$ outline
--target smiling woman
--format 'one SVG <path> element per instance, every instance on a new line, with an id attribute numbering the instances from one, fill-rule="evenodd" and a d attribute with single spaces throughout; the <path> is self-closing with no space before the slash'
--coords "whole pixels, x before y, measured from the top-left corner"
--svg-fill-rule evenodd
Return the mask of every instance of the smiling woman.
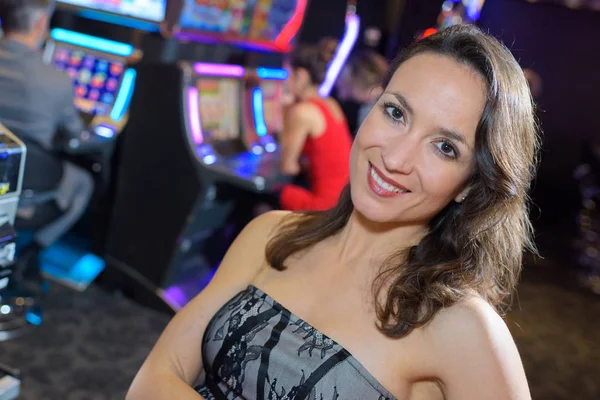
<path id="1" fill-rule="evenodd" d="M 320 398 L 346 399 L 521 400 L 530 398 L 522 363 L 508 329 L 499 315 L 517 283 L 524 249 L 533 249 L 527 206 L 527 193 L 534 171 L 538 143 L 531 96 L 520 66 L 501 43 L 472 26 L 455 26 L 417 42 L 400 55 L 392 67 L 383 93 L 364 121 L 353 144 L 350 160 L 350 182 L 335 207 L 325 212 L 295 213 L 266 213 L 250 223 L 232 245 L 210 285 L 171 322 L 134 382 L 130 398 L 198 398 L 189 387 L 201 376 L 196 391 L 205 399 Z"/>
<path id="2" fill-rule="evenodd" d="M 518 282 L 524 247 L 533 250 L 527 202 L 527 192 L 534 173 L 538 144 L 533 105 L 526 80 L 516 60 L 502 44 L 472 26 L 457 26 L 419 41 L 400 55 L 392 65 L 384 93 L 359 130 L 351 155 L 351 184 L 342 195 L 337 207 L 325 213 L 312 213 L 283 226 L 278 237 L 269 244 L 266 257 L 273 267 L 282 269 L 288 257 L 342 230 L 356 213 L 375 223 L 411 227 L 417 240 L 414 246 L 401 246 L 382 266 L 376 288 L 387 288 L 387 293 L 378 293 L 378 317 L 381 331 L 392 337 L 401 337 L 430 321 L 441 308 L 455 303 L 472 290 L 500 310 Z"/>
<path id="3" fill-rule="evenodd" d="M 476 132 L 480 117 L 485 106 L 487 92 L 483 80 L 466 65 L 460 64 L 446 56 L 428 52 L 413 56 L 397 68 L 379 102 L 379 107 L 369 114 L 359 132 L 352 152 L 353 184 L 352 200 L 355 208 L 372 221 L 394 221 L 424 227 L 454 199 L 458 204 L 471 188 L 466 181 L 475 171 L 475 150 Z M 407 197 L 400 202 L 381 203 L 379 198 L 383 194 L 376 188 L 382 186 L 389 195 Z M 365 174 L 370 188 L 379 196 L 370 196 L 362 191 Z M 404 191 L 391 190 L 400 186 Z M 383 186 L 377 184 L 380 180 L 385 182 Z"/>

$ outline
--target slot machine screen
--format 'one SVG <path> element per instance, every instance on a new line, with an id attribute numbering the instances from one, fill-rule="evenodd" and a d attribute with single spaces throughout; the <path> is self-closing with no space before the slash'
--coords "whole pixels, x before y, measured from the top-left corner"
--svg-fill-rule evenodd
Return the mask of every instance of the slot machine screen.
<path id="1" fill-rule="evenodd" d="M 288 24 L 296 12 L 299 0 L 183 0 L 183 5 L 178 25 L 185 30 L 198 31 L 223 37 L 224 41 L 228 39 L 264 43 L 274 43 L 282 31 Z"/>
<path id="2" fill-rule="evenodd" d="M 248 37 L 251 40 L 268 41 L 270 42 L 275 41 L 283 29 L 291 19 L 296 9 L 298 0 L 256 0 L 256 3 Z"/>
<path id="3" fill-rule="evenodd" d="M 241 83 L 239 80 L 224 78 L 225 79 L 206 78 L 202 78 L 197 80 L 197 86 L 199 93 L 199 109 L 202 129 L 208 141 L 213 142 L 234 140 L 240 137 L 241 131 L 240 123 L 241 119 L 240 113 Z"/>
<path id="4" fill-rule="evenodd" d="M 182 11 L 180 17 L 179 24 L 181 28 L 203 31 L 226 36 L 243 37 L 247 36 L 252 18 L 252 14 L 257 0 L 184 0 Z"/>
<path id="5" fill-rule="evenodd" d="M 265 123 L 267 127 L 267 132 L 270 134 L 280 134 L 283 129 L 283 111 L 282 107 L 284 91 L 282 81 L 270 81 L 266 80 L 261 82 L 260 86 L 263 93 L 263 108 Z"/>
<path id="6" fill-rule="evenodd" d="M 67 46 L 57 45 L 53 55 L 52 64 L 58 69 L 66 72 L 71 78 L 74 84 L 75 100 L 76 107 L 82 112 L 94 115 L 105 115 L 109 113 L 115 101 L 121 82 L 125 66 L 122 61 L 105 58 L 79 48 Z"/>
<path id="7" fill-rule="evenodd" d="M 165 19 L 166 7 L 166 0 L 59 0 L 57 2 L 91 9 L 108 12 L 134 18 L 156 22 L 160 22 Z"/>

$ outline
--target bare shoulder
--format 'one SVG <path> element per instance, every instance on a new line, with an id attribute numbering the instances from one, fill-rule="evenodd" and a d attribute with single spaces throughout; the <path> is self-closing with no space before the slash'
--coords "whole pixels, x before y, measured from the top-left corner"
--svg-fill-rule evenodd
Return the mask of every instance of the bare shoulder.
<path id="1" fill-rule="evenodd" d="M 456 398 L 465 399 L 485 398 L 490 399 L 530 399 L 529 391 L 522 363 L 512 336 L 505 322 L 487 302 L 477 297 L 470 297 L 439 312 L 426 330 L 426 335 L 438 359 L 437 373 L 444 385 L 448 400 Z"/>
<path id="2" fill-rule="evenodd" d="M 293 105 L 290 109 L 288 115 L 289 119 L 298 122 L 309 122 L 316 116 L 320 115 L 320 111 L 318 107 L 312 103 L 308 101 L 302 101 Z"/>
<path id="3" fill-rule="evenodd" d="M 264 241 L 265 245 L 277 232 L 279 227 L 284 223 L 294 218 L 294 214 L 290 211 L 277 210 L 265 213 L 255 218 L 245 227 L 240 236 L 244 241 L 248 240 L 257 241 Z"/>
<path id="4" fill-rule="evenodd" d="M 425 330 L 427 336 L 435 345 L 436 351 L 444 357 L 440 359 L 449 363 L 455 362 L 469 352 L 475 351 L 479 354 L 485 354 L 494 359 L 496 352 L 501 352 L 503 348 L 514 348 L 515 344 L 505 322 L 487 302 L 477 297 L 470 297 L 440 311 Z"/>
<path id="5" fill-rule="evenodd" d="M 491 305 L 480 297 L 472 296 L 461 301 L 450 307 L 441 310 L 432 323 L 447 332 L 461 332 L 461 336 L 469 340 L 486 338 L 488 340 L 504 341 L 508 340 L 512 343 L 512 338 L 504 321 Z"/>
<path id="6" fill-rule="evenodd" d="M 288 211 L 278 211 L 266 212 L 255 218 L 247 224 L 230 247 L 228 253 L 236 253 L 243 252 L 247 257 L 250 252 L 263 253 L 267 244 L 276 234 L 279 228 L 288 218 L 292 217 L 292 213 Z"/>

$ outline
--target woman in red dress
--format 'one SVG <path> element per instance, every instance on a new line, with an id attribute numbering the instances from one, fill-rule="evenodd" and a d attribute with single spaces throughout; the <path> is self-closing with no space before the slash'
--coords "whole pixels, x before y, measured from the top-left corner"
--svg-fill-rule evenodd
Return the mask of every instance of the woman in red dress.
<path id="1" fill-rule="evenodd" d="M 309 189 L 291 184 L 285 186 L 280 193 L 279 202 L 283 209 L 295 211 L 300 210 L 325 210 L 335 205 L 343 188 L 349 181 L 349 157 L 352 141 L 347 121 L 338 103 L 332 97 L 320 97 L 318 91 L 319 86 L 324 79 L 330 58 L 316 47 L 301 46 L 291 56 L 287 66 L 289 74 L 287 88 L 291 104 L 285 113 L 284 128 L 280 139 L 282 151 L 281 158 L 281 169 L 284 174 L 296 176 L 305 170 L 308 179 Z"/>

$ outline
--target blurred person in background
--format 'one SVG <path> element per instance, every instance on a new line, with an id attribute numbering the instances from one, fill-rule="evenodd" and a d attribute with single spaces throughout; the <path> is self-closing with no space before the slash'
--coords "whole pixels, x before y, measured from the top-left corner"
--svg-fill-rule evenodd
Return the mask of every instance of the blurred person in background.
<path id="1" fill-rule="evenodd" d="M 574 177 L 578 185 L 580 196 L 580 209 L 576 219 L 578 231 L 578 236 L 575 242 L 575 247 L 578 254 L 577 262 L 579 267 L 578 276 L 579 282 L 586 288 L 600 296 L 600 167 L 600 138 L 596 136 L 586 139 L 583 144 L 581 161 L 574 173 Z"/>
<path id="2" fill-rule="evenodd" d="M 526 78 L 530 87 L 531 92 L 534 99 L 537 99 L 542 93 L 543 82 L 541 76 L 537 72 L 530 68 L 525 68 L 523 71 L 524 75 Z"/>
<path id="3" fill-rule="evenodd" d="M 357 119 L 357 126 L 360 126 L 375 103 L 383 92 L 383 86 L 385 78 L 388 72 L 388 64 L 385 58 L 375 51 L 370 49 L 357 51 L 351 55 L 336 84 L 337 94 L 338 98 L 342 101 L 354 101 L 360 105 L 358 110 Z"/>
<path id="4" fill-rule="evenodd" d="M 343 188 L 349 182 L 349 172 L 348 161 L 351 145 L 351 136 L 345 116 L 336 100 L 331 97 L 321 98 L 318 91 L 325 77 L 328 65 L 335 52 L 335 46 L 317 46 L 301 45 L 291 55 L 286 63 L 289 76 L 286 82 L 287 100 L 283 130 L 280 136 L 281 152 L 281 170 L 285 175 L 298 176 L 304 172 L 307 179 L 307 187 L 291 184 L 284 186 L 279 197 L 280 206 L 286 210 L 324 210 L 335 205 Z"/>
<path id="5" fill-rule="evenodd" d="M 27 146 L 38 146 L 46 152 L 53 153 L 62 150 L 61 144 L 67 144 L 69 138 L 77 138 L 84 132 L 85 126 L 74 104 L 74 86 L 68 75 L 43 62 L 40 47 L 47 36 L 50 19 L 54 10 L 54 0 L 0 0 L 0 19 L 4 35 L 0 42 L 0 122 L 26 142 Z M 15 276 L 28 276 L 37 288 L 41 280 L 38 261 L 39 252 L 54 243 L 70 229 L 79 219 L 86 209 L 94 189 L 94 182 L 90 173 L 70 162 L 63 161 L 62 177 L 56 192 L 55 200 L 63 214 L 54 221 L 35 232 L 34 241 L 20 254 Z M 30 214 L 27 207 L 21 207 L 19 217 Z M 59 143 L 56 137 L 65 138 Z"/>

